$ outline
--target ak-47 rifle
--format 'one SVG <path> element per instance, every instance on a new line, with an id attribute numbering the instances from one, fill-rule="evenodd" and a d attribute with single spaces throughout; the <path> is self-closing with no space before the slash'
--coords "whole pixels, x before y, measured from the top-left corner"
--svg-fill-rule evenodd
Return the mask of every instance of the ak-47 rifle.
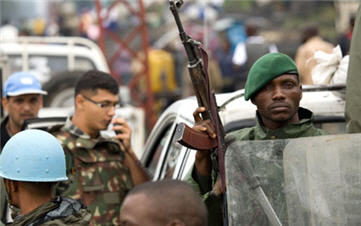
<path id="1" fill-rule="evenodd" d="M 183 123 L 178 124 L 176 130 L 175 139 L 183 145 L 198 150 L 212 150 L 211 159 L 212 157 L 212 166 L 221 175 L 222 190 L 225 191 L 225 173 L 224 164 L 225 144 L 224 140 L 225 132 L 218 113 L 218 108 L 215 97 L 211 90 L 207 70 L 208 59 L 207 54 L 201 47 L 201 43 L 194 40 L 186 34 L 182 25 L 178 12 L 178 10 L 184 2 L 181 0 L 169 0 L 170 5 L 170 9 L 175 19 L 179 32 L 180 37 L 186 51 L 186 54 L 188 58 L 188 67 L 195 95 L 199 106 L 206 108 L 206 111 L 201 113 L 204 120 L 209 119 L 216 129 L 217 139 L 216 141 L 205 134 L 192 129 Z M 253 187 L 256 197 L 266 214 L 272 226 L 282 226 L 281 222 L 272 207 L 262 188 L 257 180 L 253 180 Z M 250 164 L 244 164 L 244 169 L 247 173 L 247 178 L 254 178 L 253 170 Z M 224 209 L 226 212 L 226 207 Z"/>
<path id="2" fill-rule="evenodd" d="M 169 0 L 170 9 L 175 19 L 179 32 L 180 38 L 185 49 L 188 60 L 188 68 L 194 91 L 199 106 L 207 108 L 202 114 L 203 121 L 209 119 L 214 126 L 216 130 L 217 139 L 211 139 L 205 134 L 194 130 L 182 123 L 178 124 L 175 135 L 178 142 L 185 146 L 198 150 L 213 150 L 211 155 L 213 168 L 219 172 L 221 177 L 223 192 L 225 188 L 224 152 L 225 148 L 224 135 L 224 129 L 218 114 L 218 108 L 214 94 L 211 90 L 207 71 L 208 57 L 206 51 L 201 48 L 201 43 L 196 41 L 186 34 L 179 16 L 178 10 L 184 2 L 181 0 Z"/>

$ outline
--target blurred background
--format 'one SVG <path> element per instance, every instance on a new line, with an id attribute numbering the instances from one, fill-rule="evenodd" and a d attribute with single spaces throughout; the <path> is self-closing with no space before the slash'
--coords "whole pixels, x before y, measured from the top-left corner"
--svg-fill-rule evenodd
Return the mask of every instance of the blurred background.
<path id="1" fill-rule="evenodd" d="M 16 42 L 16 37 L 82 37 L 97 44 L 105 58 L 106 67 L 122 88 L 123 102 L 145 109 L 148 128 L 151 128 L 159 114 L 171 103 L 180 98 L 192 95 L 191 87 L 186 68 L 186 58 L 167 0 L 14 0 L 0 0 L 0 43 Z M 184 0 L 180 15 L 186 31 L 192 38 L 202 42 L 209 55 L 210 60 L 209 69 L 212 87 L 216 93 L 232 91 L 243 88 L 249 68 L 256 58 L 265 53 L 279 51 L 295 59 L 298 48 L 307 41 L 306 34 L 309 28 L 316 29 L 316 35 L 333 46 L 340 45 L 343 54 L 347 55 L 352 32 L 352 22 L 360 1 L 345 0 L 335 1 L 253 0 Z M 40 70 L 44 63 L 38 63 L 36 68 Z"/>

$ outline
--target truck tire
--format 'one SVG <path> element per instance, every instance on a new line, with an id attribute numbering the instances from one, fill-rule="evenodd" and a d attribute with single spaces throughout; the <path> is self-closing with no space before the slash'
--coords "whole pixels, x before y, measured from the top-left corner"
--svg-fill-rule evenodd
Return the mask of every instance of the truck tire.
<path id="1" fill-rule="evenodd" d="M 83 74 L 83 71 L 70 71 L 72 72 L 66 71 L 68 72 L 62 72 L 56 73 L 52 75 L 52 79 L 43 85 L 43 89 L 49 94 L 44 96 L 44 107 L 70 107 L 74 106 L 74 90 L 75 84 L 79 76 Z"/>

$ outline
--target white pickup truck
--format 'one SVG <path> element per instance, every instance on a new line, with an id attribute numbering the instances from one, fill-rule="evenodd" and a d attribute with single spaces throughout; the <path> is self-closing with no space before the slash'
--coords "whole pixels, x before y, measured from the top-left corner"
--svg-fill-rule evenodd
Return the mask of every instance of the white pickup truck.
<path id="1" fill-rule="evenodd" d="M 55 107 L 72 106 L 73 88 L 77 77 L 83 72 L 88 70 L 95 69 L 102 71 L 109 72 L 109 68 L 105 58 L 98 46 L 93 42 L 87 39 L 78 37 L 17 37 L 17 38 L 0 42 L 0 65 L 3 75 L 3 81 L 14 72 L 19 71 L 31 71 L 36 75 L 42 84 L 43 88 L 48 91 L 49 95 L 44 98 L 44 107 Z"/>
<path id="2" fill-rule="evenodd" d="M 105 58 L 99 47 L 93 42 L 87 39 L 79 37 L 32 37 L 28 36 L 24 37 L 19 36 L 12 39 L 0 40 L 0 68 L 2 71 L 2 82 L 4 83 L 11 74 L 17 71 L 31 71 L 37 76 L 41 83 L 44 90 L 48 91 L 48 95 L 44 96 L 44 107 L 39 113 L 39 117 L 47 117 L 66 116 L 72 112 L 75 82 L 80 75 L 86 71 L 94 69 L 106 72 L 110 72 Z M 129 96 L 127 96 L 126 87 L 120 87 L 120 97 L 123 102 L 123 107 L 116 110 L 117 115 L 125 118 L 129 123 L 133 131 L 133 147 L 138 156 L 142 152 L 145 139 L 145 123 L 144 110 L 140 108 L 129 105 Z"/>

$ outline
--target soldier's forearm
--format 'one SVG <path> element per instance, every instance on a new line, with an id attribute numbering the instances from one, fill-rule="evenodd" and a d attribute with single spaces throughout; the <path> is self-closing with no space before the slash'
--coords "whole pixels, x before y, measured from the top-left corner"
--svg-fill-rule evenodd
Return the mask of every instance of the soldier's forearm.
<path id="1" fill-rule="evenodd" d="M 195 167 L 198 172 L 201 176 L 210 176 L 212 167 L 211 160 L 209 153 L 205 153 L 204 151 L 197 151 L 196 157 L 195 160 Z"/>
<path id="2" fill-rule="evenodd" d="M 135 154 L 132 150 L 126 152 L 126 156 L 124 161 L 124 165 L 130 170 L 130 172 L 134 185 L 137 185 L 145 182 L 150 180 L 150 177 L 141 163 L 138 159 Z"/>

